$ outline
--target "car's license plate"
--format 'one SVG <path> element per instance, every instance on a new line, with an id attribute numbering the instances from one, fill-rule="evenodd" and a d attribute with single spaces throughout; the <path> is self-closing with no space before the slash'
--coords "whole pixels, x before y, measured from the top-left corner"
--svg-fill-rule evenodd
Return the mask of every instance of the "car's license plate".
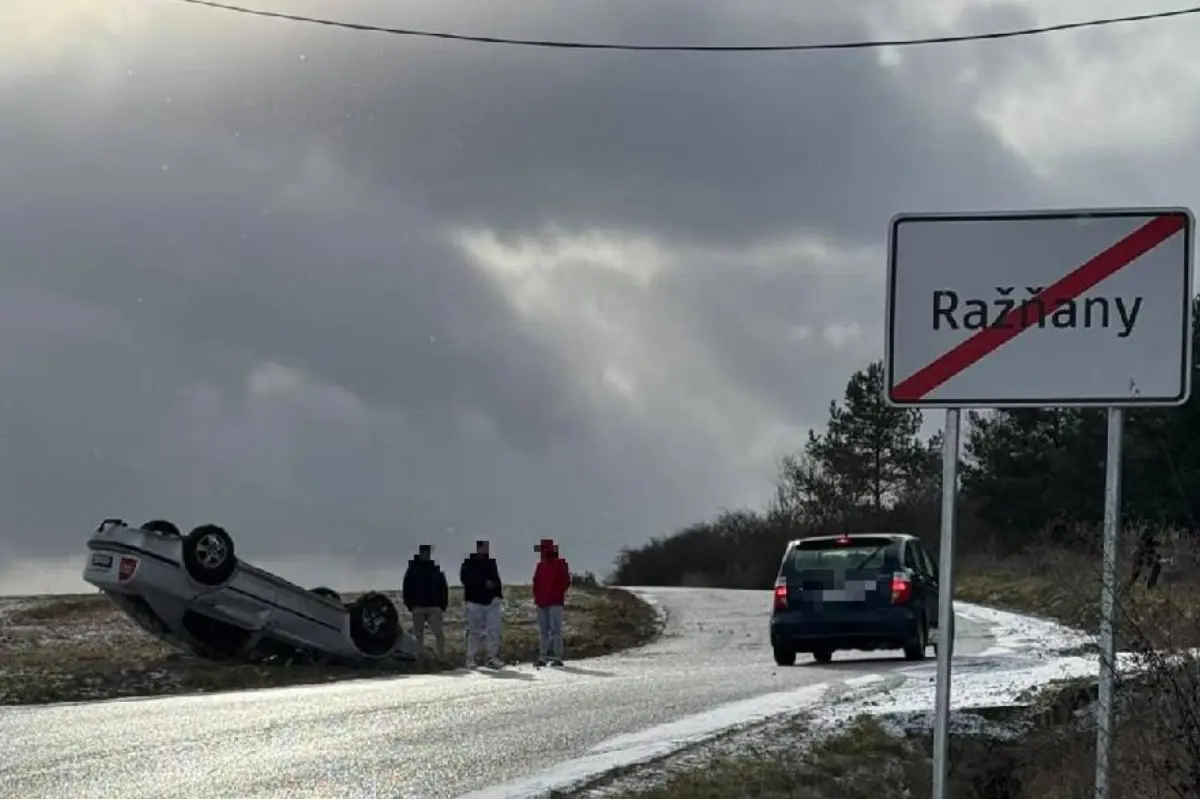
<path id="1" fill-rule="evenodd" d="M 861 601 L 866 599 L 866 594 L 876 589 L 876 581 L 871 580 L 867 581 L 848 581 L 844 589 L 827 589 L 823 591 L 822 598 L 831 601 Z"/>
<path id="2" fill-rule="evenodd" d="M 98 567 L 106 569 L 111 568 L 113 561 L 112 555 L 105 553 L 94 553 L 91 558 L 91 562 L 92 566 Z"/>

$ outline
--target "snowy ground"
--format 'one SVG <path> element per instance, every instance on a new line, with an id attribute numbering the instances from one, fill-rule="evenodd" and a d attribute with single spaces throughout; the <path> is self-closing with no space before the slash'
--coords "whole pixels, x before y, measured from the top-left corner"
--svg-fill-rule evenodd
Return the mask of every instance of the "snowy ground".
<path id="1" fill-rule="evenodd" d="M 807 686 L 793 691 L 779 692 L 720 706 L 707 713 L 600 743 L 586 756 L 523 780 L 477 792 L 474 797 L 532 797 L 555 792 L 587 797 L 619 797 L 651 788 L 677 772 L 699 769 L 716 757 L 736 755 L 752 746 L 760 752 L 778 741 L 794 751 L 799 723 L 815 738 L 843 729 L 849 721 L 866 714 L 883 718 L 905 731 L 932 726 L 936 663 L 932 660 L 877 674 L 856 675 L 844 681 Z M 956 731 L 1005 736 L 1013 732 L 986 719 L 972 710 L 1025 705 L 1031 700 L 1035 690 L 1057 680 L 1077 678 L 1098 674 L 1098 661 L 1095 655 L 1079 655 L 1090 648 L 1090 637 L 1056 623 L 956 601 L 959 618 L 989 626 L 993 644 L 981 653 L 955 658 L 952 686 L 953 727 Z M 1133 669 L 1132 659 L 1125 658 L 1123 668 Z"/>

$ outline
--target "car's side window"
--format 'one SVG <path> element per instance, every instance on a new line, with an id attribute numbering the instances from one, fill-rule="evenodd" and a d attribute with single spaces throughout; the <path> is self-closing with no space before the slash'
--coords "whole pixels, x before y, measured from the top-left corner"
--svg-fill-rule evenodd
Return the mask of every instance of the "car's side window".
<path id="1" fill-rule="evenodd" d="M 919 547 L 921 551 L 922 560 L 926 562 L 926 571 L 928 575 L 936 580 L 938 577 L 938 567 L 937 563 L 922 543 Z"/>
<path id="2" fill-rule="evenodd" d="M 914 571 L 918 574 L 923 574 L 927 571 L 917 551 L 919 547 L 918 543 L 914 541 L 909 541 L 905 544 L 904 565 L 905 567 Z"/>

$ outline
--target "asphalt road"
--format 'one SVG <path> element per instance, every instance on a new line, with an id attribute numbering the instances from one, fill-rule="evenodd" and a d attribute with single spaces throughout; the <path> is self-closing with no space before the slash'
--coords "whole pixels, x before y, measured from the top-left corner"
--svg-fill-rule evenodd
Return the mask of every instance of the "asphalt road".
<path id="1" fill-rule="evenodd" d="M 23 708 L 0 709 L 0 795 L 7 797 L 307 797 L 316 796 L 453 797 L 512 780 L 580 756 L 599 742 L 757 695 L 910 666 L 895 654 L 838 654 L 832 664 L 820 668 L 805 658 L 793 669 L 774 666 L 766 637 L 770 593 L 695 589 L 645 589 L 667 612 L 668 625 L 657 643 L 625 654 L 578 662 L 562 671 L 521 669 L 398 678 L 241 693 Z M 956 655 L 982 651 L 991 643 L 984 626 L 959 618 Z"/>

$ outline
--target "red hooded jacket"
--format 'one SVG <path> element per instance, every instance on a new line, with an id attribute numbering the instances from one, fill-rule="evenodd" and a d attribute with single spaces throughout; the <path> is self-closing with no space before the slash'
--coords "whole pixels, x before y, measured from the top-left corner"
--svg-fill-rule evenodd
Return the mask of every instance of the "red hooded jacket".
<path id="1" fill-rule="evenodd" d="M 555 552 L 543 551 L 534 573 L 533 582 L 533 593 L 535 605 L 539 607 L 558 606 L 564 604 L 566 595 L 570 585 L 570 575 L 568 563 Z"/>

